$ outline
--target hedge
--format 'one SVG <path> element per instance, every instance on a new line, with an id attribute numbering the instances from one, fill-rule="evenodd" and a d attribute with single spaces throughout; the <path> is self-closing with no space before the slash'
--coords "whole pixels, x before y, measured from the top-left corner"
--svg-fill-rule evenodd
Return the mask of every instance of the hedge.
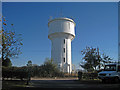
<path id="1" fill-rule="evenodd" d="M 28 77 L 29 72 L 32 78 L 33 77 L 64 77 L 64 73 L 60 72 L 58 69 L 53 67 L 49 65 L 49 68 L 48 65 L 41 65 L 43 66 L 38 66 L 26 67 L 28 66 L 20 67 L 2 67 L 2 75 L 3 81 L 6 77 L 8 79 L 9 78 L 13 79 L 14 78 L 24 80 L 22 79 L 27 79 Z"/>

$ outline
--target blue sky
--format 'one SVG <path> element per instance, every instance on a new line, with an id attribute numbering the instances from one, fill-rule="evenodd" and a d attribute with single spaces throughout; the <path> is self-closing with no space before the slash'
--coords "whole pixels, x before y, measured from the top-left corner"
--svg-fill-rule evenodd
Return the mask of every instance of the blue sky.
<path id="1" fill-rule="evenodd" d="M 27 61 L 30 60 L 35 64 L 36 64 L 40 65 L 44 63 L 46 57 L 50 58 L 51 56 L 51 42 L 48 38 L 48 26 L 47 26 L 49 18 L 50 17 L 52 16 L 54 18 L 63 16 L 68 18 L 70 17 L 74 18 L 76 25 L 75 31 L 76 35 L 75 39 L 72 42 L 72 63 L 76 65 L 76 67 L 79 67 L 79 63 L 81 60 L 83 56 L 81 54 L 81 50 L 82 50 L 87 46 L 98 47 L 100 48 L 100 52 L 110 56 L 111 57 L 115 60 L 117 60 L 118 56 L 118 9 L 117 2 L 106 2 L 100 3 L 90 2 L 86 2 L 72 3 L 74 2 L 68 3 L 70 2 L 64 3 L 60 2 L 58 3 L 46 2 L 48 3 L 38 2 L 32 2 L 30 3 L 26 2 L 20 3 L 4 2 L 2 7 L 2 12 L 3 16 L 5 16 L 8 21 L 8 25 L 9 24 L 13 23 L 16 33 L 21 33 L 23 37 L 22 36 L 23 40 L 22 53 L 19 57 L 19 58 L 12 59 L 12 61 L 13 65 L 17 66 L 21 66 L 26 65 Z"/>

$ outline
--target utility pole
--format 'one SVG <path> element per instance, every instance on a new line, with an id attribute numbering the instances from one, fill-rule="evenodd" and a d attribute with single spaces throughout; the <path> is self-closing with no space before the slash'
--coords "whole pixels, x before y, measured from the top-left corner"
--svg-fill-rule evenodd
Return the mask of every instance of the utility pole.
<path id="1" fill-rule="evenodd" d="M 118 63 L 120 63 L 120 0 L 118 3 Z"/>
<path id="2" fill-rule="evenodd" d="M 27 80 L 27 84 L 28 86 L 31 78 L 31 71 L 32 61 L 28 61 L 27 65 L 28 69 L 28 75 Z"/>

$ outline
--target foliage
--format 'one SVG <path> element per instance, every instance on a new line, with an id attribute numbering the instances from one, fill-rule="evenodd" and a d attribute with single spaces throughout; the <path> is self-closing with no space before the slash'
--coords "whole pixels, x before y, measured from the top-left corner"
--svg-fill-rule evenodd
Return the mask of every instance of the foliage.
<path id="1" fill-rule="evenodd" d="M 82 58 L 84 59 L 86 63 L 85 63 L 82 65 L 81 66 L 88 71 L 92 71 L 96 70 L 97 66 L 101 64 L 100 63 L 101 58 L 99 54 L 98 49 L 91 47 L 86 47 L 85 49 L 81 51 L 83 53 L 81 54 L 85 56 Z"/>
<path id="2" fill-rule="evenodd" d="M 53 61 L 47 58 L 43 65 L 39 66 L 35 66 L 33 67 L 34 69 L 33 68 L 34 73 L 33 71 L 34 75 L 32 76 L 45 77 L 59 77 L 64 76 L 62 72 L 61 73 L 57 67 L 57 65 L 53 63 Z"/>
<path id="3" fill-rule="evenodd" d="M 112 63 L 112 59 L 113 60 L 111 57 L 104 54 L 101 56 L 103 57 L 102 62 L 103 62 L 103 66 L 107 63 Z"/>
<path id="4" fill-rule="evenodd" d="M 21 37 L 21 34 L 16 34 L 14 30 L 14 27 L 13 26 L 15 25 L 11 24 L 10 28 L 7 24 L 7 22 L 4 16 L 3 18 L 2 22 L 3 20 L 2 34 L 2 60 L 5 60 L 6 58 L 17 57 L 20 53 L 21 55 L 21 46 L 23 45 Z"/>
<path id="5" fill-rule="evenodd" d="M 12 64 L 9 58 L 5 58 L 7 59 L 3 60 L 2 65 L 3 66 L 7 67 L 11 67 L 12 65 Z"/>
<path id="6" fill-rule="evenodd" d="M 84 72 L 82 75 L 82 79 L 88 79 L 86 80 L 93 79 L 97 79 L 98 77 L 98 73 L 96 72 L 93 73 L 89 72 Z"/>
<path id="7" fill-rule="evenodd" d="M 5 78 L 12 78 L 10 79 L 15 78 L 17 78 L 23 80 L 23 78 L 27 78 L 28 72 L 27 71 L 27 67 L 4 67 L 3 65 L 2 70 L 2 76 L 3 80 Z"/>
<path id="8" fill-rule="evenodd" d="M 27 66 L 32 66 L 32 61 L 30 59 L 27 64 Z"/>
<path id="9" fill-rule="evenodd" d="M 25 79 L 26 79 L 30 76 L 28 75 L 30 72 L 31 76 L 29 77 L 64 77 L 64 73 L 60 72 L 57 68 L 56 65 L 51 62 L 51 60 L 46 60 L 44 64 L 40 66 L 36 65 L 36 66 L 27 67 L 29 66 L 17 67 L 4 67 L 3 65 L 2 70 L 2 75 L 3 79 L 6 78 L 12 78 L 10 79 L 14 78 L 17 78 L 22 80 Z"/>
<path id="10" fill-rule="evenodd" d="M 99 51 L 99 48 L 87 47 L 81 51 L 82 53 L 82 55 L 84 55 L 82 59 L 85 61 L 84 63 L 80 64 L 80 66 L 89 72 L 91 72 L 95 71 L 99 69 L 100 71 L 101 67 L 103 67 L 105 63 L 111 63 L 111 61 L 112 59 L 108 56 L 104 54 L 102 54 L 102 57 Z"/>

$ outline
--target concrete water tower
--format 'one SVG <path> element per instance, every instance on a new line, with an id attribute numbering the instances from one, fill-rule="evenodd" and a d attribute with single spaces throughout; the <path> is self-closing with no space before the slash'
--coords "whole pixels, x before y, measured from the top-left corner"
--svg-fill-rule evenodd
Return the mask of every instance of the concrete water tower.
<path id="1" fill-rule="evenodd" d="M 54 63 L 58 65 L 58 67 L 60 70 L 61 71 L 69 73 L 71 73 L 72 69 L 71 54 L 71 42 L 75 37 L 75 23 L 72 19 L 68 18 L 55 18 L 57 19 L 53 19 L 48 22 L 48 26 L 49 30 L 48 37 L 50 39 L 52 43 L 51 54 L 51 58 L 54 62 Z"/>

